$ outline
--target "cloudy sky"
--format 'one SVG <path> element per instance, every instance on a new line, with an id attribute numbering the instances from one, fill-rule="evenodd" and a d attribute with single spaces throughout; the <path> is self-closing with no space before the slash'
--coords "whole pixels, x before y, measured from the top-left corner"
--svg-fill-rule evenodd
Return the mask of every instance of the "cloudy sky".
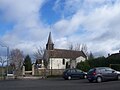
<path id="1" fill-rule="evenodd" d="M 52 38 L 56 48 L 68 48 L 68 45 L 71 43 L 75 44 L 76 43 L 82 44 L 86 44 L 88 48 L 88 52 L 91 52 L 90 51 L 95 54 L 93 55 L 99 56 L 103 55 L 105 56 L 109 53 L 119 52 L 120 48 L 120 0 L 0 0 L 0 42 L 3 42 L 10 47 L 10 49 L 18 48 L 24 52 L 24 53 L 31 54 L 37 49 L 35 48 L 40 46 L 45 47 L 47 40 L 49 32 L 52 32 Z"/>

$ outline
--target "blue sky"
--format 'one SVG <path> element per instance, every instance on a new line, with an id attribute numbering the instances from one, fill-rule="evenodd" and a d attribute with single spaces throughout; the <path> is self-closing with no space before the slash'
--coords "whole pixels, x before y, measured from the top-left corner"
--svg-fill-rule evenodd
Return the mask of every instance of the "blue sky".
<path id="1" fill-rule="evenodd" d="M 58 21 L 59 19 L 60 21 L 61 16 L 56 12 L 53 10 L 53 6 L 55 5 L 55 0 L 47 0 L 47 1 L 43 6 L 40 11 L 43 23 L 51 25 Z"/>
<path id="2" fill-rule="evenodd" d="M 103 56 L 101 55 L 107 56 L 108 53 L 116 53 L 119 51 L 120 47 L 120 41 L 119 43 L 120 35 L 120 1 L 118 0 L 0 0 L 0 40 L 2 41 L 6 44 L 12 49 L 18 48 L 27 54 L 32 54 L 36 51 L 36 47 L 45 47 L 47 41 L 48 35 L 51 30 L 52 34 L 52 38 L 56 48 L 64 48 L 68 49 L 68 47 L 71 43 L 75 45 L 76 44 L 86 44 L 88 49 L 88 52 L 92 52 L 97 56 Z"/>

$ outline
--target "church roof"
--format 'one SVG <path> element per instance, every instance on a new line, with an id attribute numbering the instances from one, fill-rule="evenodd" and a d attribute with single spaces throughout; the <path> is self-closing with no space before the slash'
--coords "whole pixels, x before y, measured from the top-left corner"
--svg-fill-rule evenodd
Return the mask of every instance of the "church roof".
<path id="1" fill-rule="evenodd" d="M 47 50 L 47 54 L 48 53 L 50 58 L 68 58 L 75 59 L 81 56 L 85 58 L 87 58 L 85 54 L 84 55 L 83 51 L 67 50 L 65 49 L 55 49 L 53 50 Z"/>
<path id="2" fill-rule="evenodd" d="M 81 56 L 85 58 L 87 58 L 87 57 L 84 53 L 83 51 L 67 50 L 65 49 L 54 49 L 53 45 L 54 45 L 52 41 L 51 35 L 51 31 L 49 34 L 48 41 L 46 45 L 46 52 L 44 54 L 45 57 L 54 58 L 62 58 L 75 59 Z M 52 46 L 51 47 L 51 45 L 52 45 Z"/>

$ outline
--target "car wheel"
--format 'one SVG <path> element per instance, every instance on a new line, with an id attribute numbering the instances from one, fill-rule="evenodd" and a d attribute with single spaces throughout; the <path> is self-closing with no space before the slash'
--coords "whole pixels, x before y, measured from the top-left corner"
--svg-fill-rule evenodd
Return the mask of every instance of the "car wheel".
<path id="1" fill-rule="evenodd" d="M 68 76 L 68 80 L 71 80 L 71 76 Z"/>
<path id="2" fill-rule="evenodd" d="M 117 80 L 120 80 L 120 75 L 118 75 L 117 78 Z"/>
<path id="3" fill-rule="evenodd" d="M 88 78 L 87 77 L 87 75 L 84 75 L 84 79 Z"/>
<path id="4" fill-rule="evenodd" d="M 100 83 L 101 81 L 102 83 L 102 77 L 97 77 L 96 80 L 96 82 Z"/>

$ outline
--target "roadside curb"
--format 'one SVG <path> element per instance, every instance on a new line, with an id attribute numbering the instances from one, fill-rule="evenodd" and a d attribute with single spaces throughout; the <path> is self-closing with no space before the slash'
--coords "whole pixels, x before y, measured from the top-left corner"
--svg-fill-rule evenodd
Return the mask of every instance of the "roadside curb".
<path id="1" fill-rule="evenodd" d="M 45 79 L 42 77 L 17 77 L 17 79 L 26 80 L 34 80 Z"/>

